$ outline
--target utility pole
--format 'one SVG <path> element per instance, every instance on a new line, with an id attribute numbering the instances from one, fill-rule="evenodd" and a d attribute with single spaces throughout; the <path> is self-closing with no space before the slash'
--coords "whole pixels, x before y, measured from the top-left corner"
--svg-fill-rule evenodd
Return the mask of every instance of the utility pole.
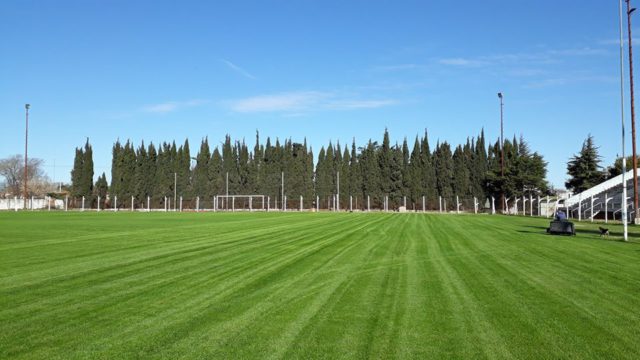
<path id="1" fill-rule="evenodd" d="M 28 187 L 28 136 L 29 116 L 29 112 L 30 104 L 25 104 L 26 115 L 25 138 L 25 147 L 24 180 L 24 195 L 23 193 L 24 201 L 24 209 L 28 208 L 27 207 Z"/>
<path id="2" fill-rule="evenodd" d="M 229 174 L 230 173 L 226 172 L 226 191 L 225 206 L 226 210 L 228 210 L 229 192 Z"/>
<path id="3" fill-rule="evenodd" d="M 624 104 L 624 61 L 623 39 L 622 0 L 619 0 L 619 32 L 620 40 L 619 38 L 620 54 L 620 85 L 621 107 L 621 118 L 622 140 L 622 192 L 623 190 L 622 199 L 622 204 L 621 215 L 623 222 L 623 227 L 624 241 L 628 241 L 628 230 L 627 207 L 627 186 L 625 177 L 626 171 L 625 142 Z"/>
<path id="4" fill-rule="evenodd" d="M 338 212 L 340 209 L 339 195 L 340 193 L 340 173 L 341 172 L 337 171 L 337 185 L 336 204 L 336 208 Z"/>
<path id="5" fill-rule="evenodd" d="M 630 92 L 631 110 L 632 143 L 633 169 L 634 206 L 635 218 L 639 220 L 640 216 L 638 213 L 638 189 L 637 166 L 636 139 L 635 114 L 634 97 L 633 61 L 632 44 L 631 14 L 637 9 L 630 7 L 630 0 L 626 0 L 627 10 L 628 39 L 629 59 Z M 637 220 L 633 222 L 637 222 Z"/>
<path id="6" fill-rule="evenodd" d="M 500 137 L 501 159 L 501 207 L 504 203 L 504 153 L 503 130 L 503 94 L 499 91 L 498 96 L 500 100 Z M 504 207 L 503 210 L 504 212 Z"/>

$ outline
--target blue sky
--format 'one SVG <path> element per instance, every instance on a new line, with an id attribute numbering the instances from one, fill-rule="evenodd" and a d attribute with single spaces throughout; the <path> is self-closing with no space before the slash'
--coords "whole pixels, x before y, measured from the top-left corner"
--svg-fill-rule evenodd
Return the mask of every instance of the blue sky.
<path id="1" fill-rule="evenodd" d="M 266 140 L 267 136 L 302 140 L 305 136 L 316 151 L 331 140 L 349 144 L 354 136 L 360 145 L 370 138 L 380 139 L 386 126 L 394 141 L 411 140 L 428 128 L 432 145 L 439 139 L 458 144 L 483 130 L 491 141 L 499 137 L 499 90 L 505 94 L 505 136 L 522 135 L 549 163 L 549 180 L 557 187 L 564 187 L 566 162 L 590 132 L 594 136 L 606 166 L 621 152 L 617 1 L 408 1 L 3 1 L 0 7 L 0 121 L 1 125 L 0 158 L 24 151 L 24 103 L 31 103 L 30 156 L 44 158 L 49 177 L 68 182 L 75 147 L 82 145 L 88 136 L 93 146 L 96 176 L 105 171 L 109 177 L 111 147 L 116 138 L 157 142 L 189 139 L 194 149 L 206 135 L 212 143 L 220 143 L 226 134 L 252 142 L 257 129 Z"/>

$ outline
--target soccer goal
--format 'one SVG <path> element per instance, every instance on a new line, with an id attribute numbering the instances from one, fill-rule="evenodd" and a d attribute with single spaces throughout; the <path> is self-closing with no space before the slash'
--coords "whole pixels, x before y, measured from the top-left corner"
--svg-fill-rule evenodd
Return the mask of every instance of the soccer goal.
<path id="1" fill-rule="evenodd" d="M 265 200 L 266 196 L 264 195 L 255 194 L 253 195 L 216 195 L 214 199 L 214 211 L 264 211 L 267 205 Z"/>

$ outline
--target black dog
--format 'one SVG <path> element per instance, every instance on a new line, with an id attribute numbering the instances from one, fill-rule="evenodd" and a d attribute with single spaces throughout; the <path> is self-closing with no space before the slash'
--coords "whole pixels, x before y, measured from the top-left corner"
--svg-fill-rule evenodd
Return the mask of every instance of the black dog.
<path id="1" fill-rule="evenodd" d="M 600 236 L 602 237 L 607 236 L 609 236 L 609 229 L 604 228 L 600 227 L 599 228 L 600 232 Z"/>

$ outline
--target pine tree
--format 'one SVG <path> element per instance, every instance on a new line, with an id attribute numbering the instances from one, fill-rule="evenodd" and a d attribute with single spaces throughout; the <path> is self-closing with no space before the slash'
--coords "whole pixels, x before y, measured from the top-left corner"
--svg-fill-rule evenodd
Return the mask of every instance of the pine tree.
<path id="1" fill-rule="evenodd" d="M 601 158 L 598 152 L 598 147 L 596 147 L 593 140 L 593 136 L 589 135 L 583 143 L 581 151 L 572 157 L 567 166 L 568 175 L 571 177 L 565 184 L 566 188 L 576 193 L 584 191 L 600 183 L 604 180 L 604 174 L 600 167 Z"/>

